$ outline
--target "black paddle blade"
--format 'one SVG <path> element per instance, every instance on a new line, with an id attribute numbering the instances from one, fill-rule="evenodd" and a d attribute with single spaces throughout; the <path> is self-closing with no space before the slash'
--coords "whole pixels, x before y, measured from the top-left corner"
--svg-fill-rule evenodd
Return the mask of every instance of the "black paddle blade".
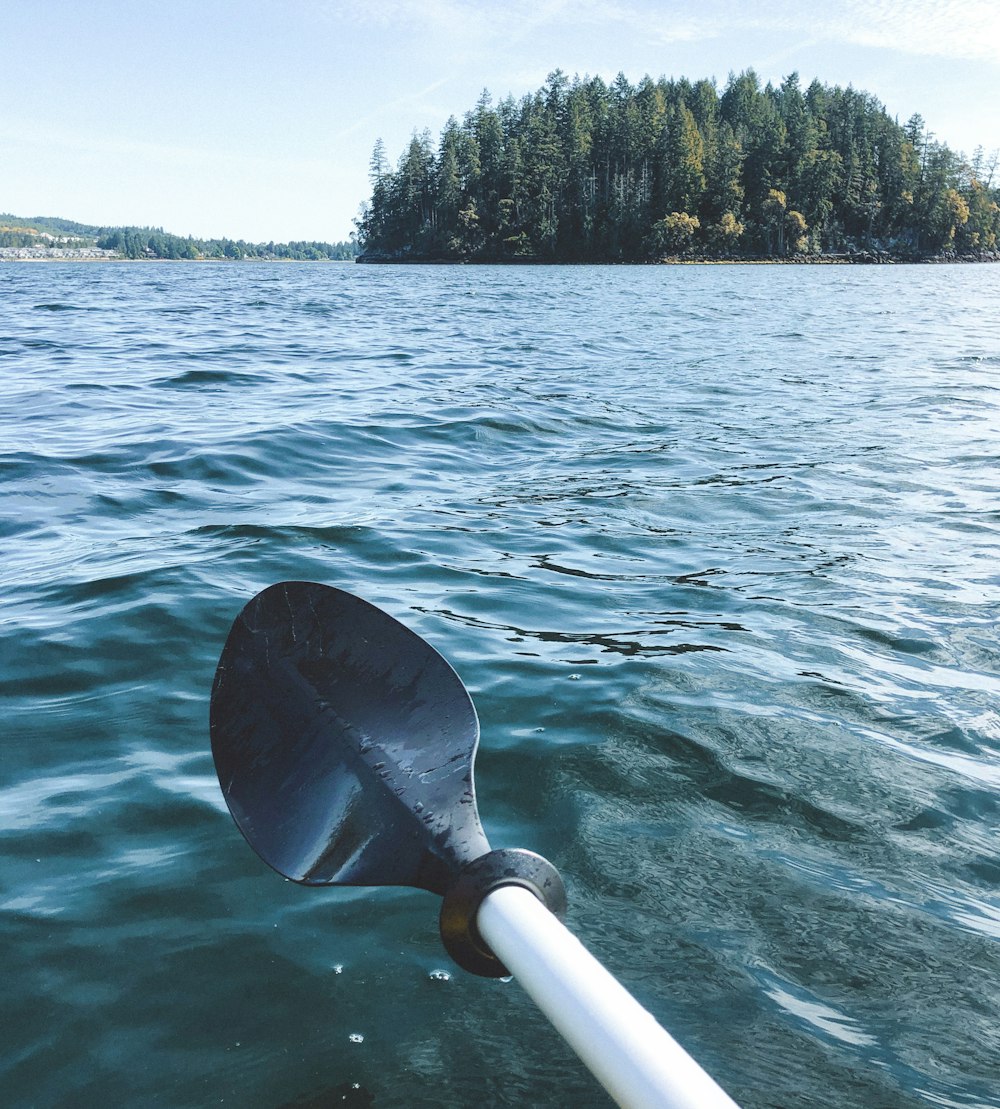
<path id="1" fill-rule="evenodd" d="M 286 582 L 270 586 L 250 601 L 235 621 L 219 661 L 211 699 L 212 750 L 222 791 L 240 831 L 265 862 L 286 877 L 305 884 L 408 885 L 443 894 L 461 867 L 490 850 L 476 810 L 472 764 L 478 740 L 478 720 L 468 692 L 451 666 L 422 638 L 379 609 L 341 590 L 309 582 Z"/>

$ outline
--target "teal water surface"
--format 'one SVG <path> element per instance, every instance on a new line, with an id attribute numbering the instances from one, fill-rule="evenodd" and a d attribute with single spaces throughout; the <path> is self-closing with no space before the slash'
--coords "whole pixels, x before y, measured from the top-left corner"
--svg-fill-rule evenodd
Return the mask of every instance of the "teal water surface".
<path id="1" fill-rule="evenodd" d="M 532 847 L 558 865 L 569 887 L 571 927 L 744 1106 L 1000 1107 L 1000 271 L 994 267 L 397 267 L 167 264 L 0 266 L 0 674 L 5 718 L 0 763 L 0 1104 L 16 1106 L 604 1106 L 608 1101 L 515 984 L 475 979 L 448 964 L 436 934 L 437 899 L 415 890 L 310 890 L 282 881 L 249 851 L 227 815 L 211 765 L 206 718 L 214 668 L 233 617 L 258 589 L 288 577 L 318 580 L 362 594 L 423 634 L 453 663 L 472 692 L 483 726 L 476 785 L 492 845 Z"/>

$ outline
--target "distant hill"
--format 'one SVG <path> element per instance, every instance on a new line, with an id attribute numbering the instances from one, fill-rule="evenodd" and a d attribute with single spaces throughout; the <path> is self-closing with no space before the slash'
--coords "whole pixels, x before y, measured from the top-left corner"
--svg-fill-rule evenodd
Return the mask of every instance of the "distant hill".
<path id="1" fill-rule="evenodd" d="M 22 217 L 0 212 L 0 252 L 7 257 L 60 257 L 71 251 L 76 256 L 196 260 L 212 259 L 297 260 L 324 261 L 353 260 L 360 251 L 354 241 L 330 243 L 310 241 L 251 243 L 244 240 L 216 239 L 198 239 L 166 233 L 162 228 L 128 226 L 100 227 L 55 217 Z"/>
<path id="2" fill-rule="evenodd" d="M 27 229 L 56 236 L 71 236 L 83 238 L 94 238 L 101 232 L 102 228 L 64 219 L 38 216 L 29 218 L 18 217 L 7 213 L 0 213 L 0 231 L 5 231 L 12 227 Z"/>

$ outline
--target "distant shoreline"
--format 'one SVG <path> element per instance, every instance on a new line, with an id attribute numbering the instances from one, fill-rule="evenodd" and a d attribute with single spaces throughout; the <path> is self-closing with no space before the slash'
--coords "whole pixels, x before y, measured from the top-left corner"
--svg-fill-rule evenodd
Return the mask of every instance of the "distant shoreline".
<path id="1" fill-rule="evenodd" d="M 132 263 L 144 264 L 175 263 L 187 265 L 197 265 L 209 263 L 226 264 L 279 264 L 298 263 L 311 265 L 320 264 L 352 264 L 356 259 L 334 259 L 330 258 L 308 259 L 247 257 L 243 258 L 228 258 L 206 257 L 186 259 L 148 257 L 144 258 L 132 258 L 113 252 L 83 251 L 63 254 L 49 253 L 43 254 L 37 253 L 27 254 L 14 248 L 0 248 L 0 265 L 24 262 L 34 264 L 69 263 Z"/>
<path id="2" fill-rule="evenodd" d="M 529 258 L 488 259 L 484 258 L 464 259 L 376 257 L 360 255 L 355 261 L 360 264 L 381 265 L 510 265 L 593 266 L 728 265 L 768 265 L 791 266 L 842 265 L 942 265 L 995 263 L 1000 262 L 1000 250 L 970 255 L 932 255 L 916 257 L 877 255 L 862 253 L 844 254 L 795 255 L 787 257 L 743 257 L 723 258 L 703 256 L 684 257 L 670 256 L 642 261 L 617 261 L 596 259 L 576 261 Z"/>
<path id="3" fill-rule="evenodd" d="M 251 257 L 237 258 L 204 257 L 191 259 L 133 258 L 111 251 L 78 249 L 59 251 L 58 247 L 46 252 L 37 248 L 0 248 L 0 264 L 24 262 L 35 264 L 68 263 L 189 264 L 250 264 L 254 265 L 289 264 L 317 265 L 336 264 L 458 266 L 606 266 L 610 267 L 771 265 L 779 266 L 856 265 L 947 265 L 993 263 L 1000 262 L 1000 252 L 982 252 L 978 255 L 909 257 L 857 254 L 800 255 L 782 258 L 774 257 L 720 258 L 704 257 L 665 257 L 657 260 L 637 261 L 587 260 L 579 261 L 555 260 L 550 261 L 536 258 L 504 259 L 451 259 L 372 257 L 359 256 L 353 259 L 308 259 Z"/>
<path id="4" fill-rule="evenodd" d="M 252 243 L 241 239 L 200 239 L 175 235 L 159 228 L 130 226 L 104 227 L 82 224 L 57 217 L 21 217 L 8 213 L 0 213 L 0 261 L 57 261 L 62 262 L 140 260 L 205 261 L 253 260 L 268 261 L 354 261 L 359 249 L 354 240 L 333 243 L 310 241 Z"/>

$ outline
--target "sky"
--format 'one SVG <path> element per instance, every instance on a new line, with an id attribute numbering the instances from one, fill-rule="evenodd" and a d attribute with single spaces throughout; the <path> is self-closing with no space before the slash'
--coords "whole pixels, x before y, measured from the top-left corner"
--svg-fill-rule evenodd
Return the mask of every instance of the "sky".
<path id="1" fill-rule="evenodd" d="M 553 70 L 611 80 L 621 71 L 635 85 L 642 77 L 715 78 L 721 92 L 729 75 L 753 67 L 764 84 L 797 72 L 804 88 L 814 79 L 873 93 L 901 124 L 919 112 L 937 139 L 971 156 L 975 147 L 1000 149 L 1000 2 L 993 0 L 765 0 L 480 0 L 4 0 L 0 7 L 0 211 L 22 216 L 58 216 L 89 224 L 157 226 L 176 234 L 264 241 L 346 240 L 369 190 L 368 167 L 375 140 L 381 137 L 394 164 L 414 132 L 429 129 L 436 140 L 450 114 L 460 120 L 487 88 L 496 100 L 535 92 Z"/>

